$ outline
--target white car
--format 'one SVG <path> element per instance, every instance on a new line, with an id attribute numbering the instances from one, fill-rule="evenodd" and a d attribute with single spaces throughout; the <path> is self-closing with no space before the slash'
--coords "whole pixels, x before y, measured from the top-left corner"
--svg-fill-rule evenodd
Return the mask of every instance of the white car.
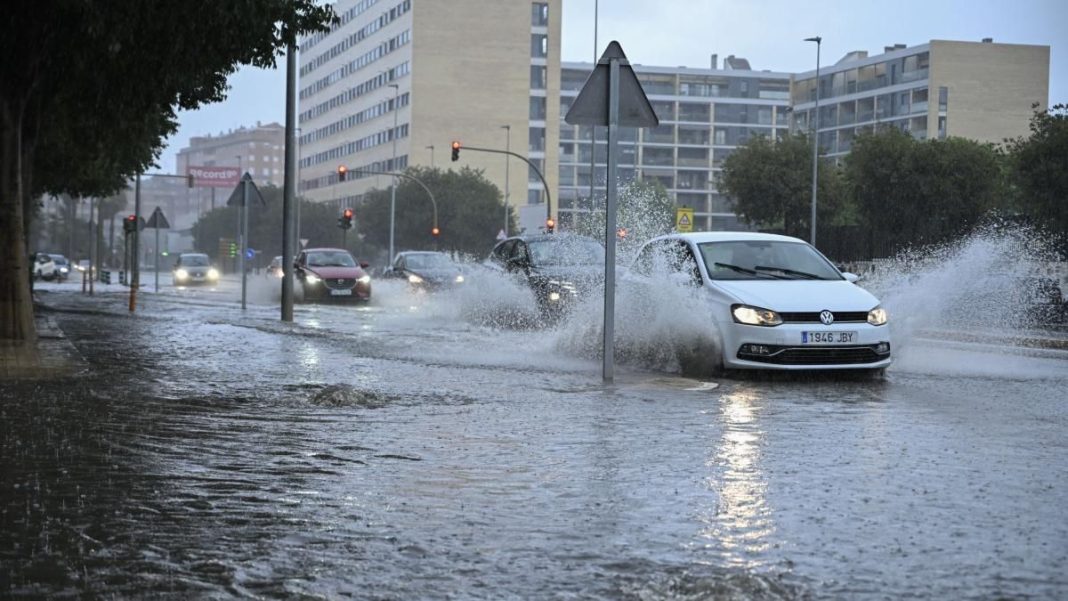
<path id="1" fill-rule="evenodd" d="M 34 262 L 33 269 L 34 279 L 54 280 L 58 274 L 56 265 L 52 257 L 46 253 L 37 253 L 34 258 Z"/>
<path id="2" fill-rule="evenodd" d="M 654 286 L 670 280 L 697 288 L 698 297 L 707 304 L 710 346 L 677 349 L 682 371 L 706 376 L 727 369 L 798 370 L 867 370 L 878 374 L 892 362 L 887 313 L 875 296 L 854 284 L 858 276 L 841 272 L 811 245 L 799 239 L 780 235 L 741 232 L 707 232 L 665 235 L 651 240 L 640 249 L 627 279 Z"/>

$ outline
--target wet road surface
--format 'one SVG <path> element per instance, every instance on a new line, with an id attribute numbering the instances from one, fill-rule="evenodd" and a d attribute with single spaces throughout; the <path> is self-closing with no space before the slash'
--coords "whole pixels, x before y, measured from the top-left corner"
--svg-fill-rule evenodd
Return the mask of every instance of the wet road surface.
<path id="1" fill-rule="evenodd" d="M 244 314 L 219 292 L 192 290 L 143 296 L 143 311 L 132 319 L 115 293 L 89 298 L 58 290 L 41 293 L 48 310 L 90 364 L 89 374 L 62 381 L 1 385 L 0 588 L 4 597 L 282 597 L 388 599 L 702 599 L 1063 598 L 1068 595 L 1067 361 L 1061 356 L 1030 356 L 983 347 L 960 349 L 917 340 L 905 348 L 884 382 L 853 378 L 734 378 L 705 383 L 679 377 L 654 361 L 633 360 L 619 367 L 614 387 L 600 384 L 598 358 L 576 353 L 568 332 L 487 325 L 442 299 L 410 298 L 401 286 L 380 286 L 370 307 L 301 306 L 294 324 L 279 323 L 277 307 L 255 303 Z"/>

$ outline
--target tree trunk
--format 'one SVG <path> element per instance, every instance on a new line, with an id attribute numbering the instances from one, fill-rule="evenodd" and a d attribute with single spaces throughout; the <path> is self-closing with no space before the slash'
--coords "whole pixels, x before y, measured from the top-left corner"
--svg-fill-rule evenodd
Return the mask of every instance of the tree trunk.
<path id="1" fill-rule="evenodd" d="M 24 146 L 21 138 L 22 124 L 22 114 L 6 103 L 0 103 L 0 344 L 32 345 L 36 340 L 30 284 L 32 273 L 27 255 L 24 222 L 23 198 L 25 193 L 23 179 Z"/>

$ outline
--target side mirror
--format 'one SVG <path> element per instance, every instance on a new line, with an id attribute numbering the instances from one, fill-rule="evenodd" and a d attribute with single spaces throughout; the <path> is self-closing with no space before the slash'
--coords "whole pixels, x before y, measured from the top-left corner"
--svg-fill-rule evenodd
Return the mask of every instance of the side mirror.
<path id="1" fill-rule="evenodd" d="M 861 278 L 858 275 L 850 272 L 842 272 L 842 276 L 850 283 L 856 283 Z"/>
<path id="2" fill-rule="evenodd" d="M 363 269 L 367 269 L 370 265 L 368 262 L 364 261 L 361 261 L 357 264 Z"/>

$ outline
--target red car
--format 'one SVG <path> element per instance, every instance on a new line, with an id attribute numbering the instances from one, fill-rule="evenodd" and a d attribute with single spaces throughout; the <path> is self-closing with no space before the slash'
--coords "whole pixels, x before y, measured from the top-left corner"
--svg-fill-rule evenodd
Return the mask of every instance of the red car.
<path id="1" fill-rule="evenodd" d="M 370 277 L 364 269 L 369 265 L 364 262 L 357 263 L 347 250 L 334 248 L 314 248 L 301 251 L 295 262 L 295 275 L 301 286 L 304 301 L 323 300 L 336 300 L 365 302 L 370 300 L 371 292 Z"/>

